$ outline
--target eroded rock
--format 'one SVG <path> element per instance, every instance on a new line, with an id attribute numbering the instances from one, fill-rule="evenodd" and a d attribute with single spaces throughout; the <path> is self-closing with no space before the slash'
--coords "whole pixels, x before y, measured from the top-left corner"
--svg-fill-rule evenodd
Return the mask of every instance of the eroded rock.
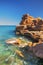
<path id="1" fill-rule="evenodd" d="M 40 17 L 36 18 L 33 17 L 27 14 L 23 15 L 23 16 L 19 26 L 16 27 L 16 34 L 18 34 L 26 36 L 27 38 L 31 38 L 34 42 L 40 42 L 41 41 L 42 43 L 43 37 L 43 21 Z M 37 34 L 37 32 L 38 32 L 38 33 Z"/>
<path id="2" fill-rule="evenodd" d="M 40 17 L 36 18 L 33 17 L 27 14 L 25 14 L 24 16 L 23 14 L 22 21 L 21 19 L 20 25 L 27 25 L 28 30 L 29 30 L 42 31 L 43 29 L 43 21 Z"/>

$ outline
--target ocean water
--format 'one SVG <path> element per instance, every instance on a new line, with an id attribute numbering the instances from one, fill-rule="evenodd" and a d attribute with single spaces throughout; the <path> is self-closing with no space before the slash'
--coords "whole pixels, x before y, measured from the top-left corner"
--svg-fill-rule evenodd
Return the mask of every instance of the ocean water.
<path id="1" fill-rule="evenodd" d="M 24 57 L 26 58 L 22 58 L 20 57 L 16 54 L 16 50 L 20 50 L 20 48 L 16 46 L 11 45 L 7 45 L 5 41 L 6 40 L 10 38 L 17 37 L 17 36 L 14 31 L 16 28 L 16 26 L 0 26 L 0 65 L 37 65 L 38 58 L 37 60 L 36 56 L 35 58 L 31 56 L 27 53 L 28 54 L 28 58 Z M 22 50 L 23 50 L 23 49 L 22 48 Z M 25 52 L 25 54 L 26 54 L 26 53 Z"/>

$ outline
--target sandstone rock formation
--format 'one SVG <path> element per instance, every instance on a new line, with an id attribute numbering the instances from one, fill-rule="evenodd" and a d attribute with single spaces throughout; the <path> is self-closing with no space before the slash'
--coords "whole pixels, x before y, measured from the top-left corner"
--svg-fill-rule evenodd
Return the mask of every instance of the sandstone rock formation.
<path id="1" fill-rule="evenodd" d="M 19 26 L 16 27 L 16 32 L 17 34 L 21 34 L 25 36 L 29 37 L 37 41 L 38 41 L 43 40 L 43 20 L 39 17 L 37 18 L 35 18 L 27 14 L 23 15 L 23 16 Z M 39 33 L 35 33 L 33 32 L 33 33 L 30 31 L 36 31 Z M 40 32 L 38 32 L 39 30 Z M 30 32 L 31 32 L 31 33 L 30 34 Z M 41 40 L 39 40 L 39 39 L 40 39 Z M 41 31 L 42 31 L 42 32 L 41 32 Z"/>
<path id="2" fill-rule="evenodd" d="M 28 44 L 28 45 L 33 52 L 35 56 L 36 55 L 38 57 L 43 58 L 43 21 L 40 17 L 36 18 L 33 17 L 27 14 L 23 15 L 23 16 L 19 26 L 16 27 L 16 33 L 24 36 L 28 39 L 30 39 L 28 38 L 32 39 L 32 42 Z"/>
<path id="3" fill-rule="evenodd" d="M 38 17 L 39 18 L 35 18 L 27 14 L 25 14 L 24 16 L 23 14 L 22 21 L 21 20 L 20 25 L 27 25 L 28 30 L 33 30 L 38 31 L 39 30 L 40 31 L 41 30 L 42 32 L 43 28 L 43 20 L 42 19 Z"/>
<path id="4" fill-rule="evenodd" d="M 29 14 L 25 14 L 24 16 L 23 14 L 22 21 L 21 20 L 20 25 L 31 25 L 32 24 L 32 20 L 34 20 L 34 18 L 33 17 L 28 15 Z"/>

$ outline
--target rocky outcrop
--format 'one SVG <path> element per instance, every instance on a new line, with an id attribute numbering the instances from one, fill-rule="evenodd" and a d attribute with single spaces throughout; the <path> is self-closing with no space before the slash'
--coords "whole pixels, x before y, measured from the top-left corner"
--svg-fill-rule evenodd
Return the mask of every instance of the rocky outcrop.
<path id="1" fill-rule="evenodd" d="M 36 18 L 33 17 L 27 14 L 23 15 L 23 16 L 19 26 L 16 27 L 16 34 L 19 34 L 24 36 L 28 39 L 30 40 L 31 38 L 32 42 L 30 42 L 27 44 L 30 48 L 30 50 L 32 50 L 35 56 L 42 58 L 43 58 L 43 21 L 40 17 Z M 24 48 L 26 46 L 25 44 Z"/>
<path id="2" fill-rule="evenodd" d="M 28 39 L 32 40 L 34 42 L 39 42 L 40 43 L 41 42 L 42 44 L 43 40 L 43 31 L 31 31 L 25 30 L 21 30 L 20 29 L 19 34 L 24 36 Z"/>
<path id="3" fill-rule="evenodd" d="M 19 26 L 16 27 L 16 34 L 20 34 L 20 35 L 23 35 L 29 38 L 31 38 L 31 39 L 36 42 L 36 41 L 42 41 L 43 40 L 43 20 L 39 17 L 38 18 L 35 18 L 27 14 L 23 15 L 22 19 Z M 34 32 L 31 32 L 31 31 L 34 31 Z M 41 32 L 42 31 L 42 32 Z M 35 32 L 36 32 L 36 33 Z M 38 32 L 38 33 L 37 33 Z"/>
<path id="4" fill-rule="evenodd" d="M 22 21 L 21 20 L 20 25 L 31 25 L 32 24 L 32 20 L 34 20 L 34 18 L 33 17 L 28 15 L 29 14 L 25 14 L 24 16 L 23 14 Z"/>
<path id="5" fill-rule="evenodd" d="M 23 15 L 23 16 L 19 26 L 17 26 L 17 30 L 20 29 L 24 29 L 24 26 L 27 26 L 25 28 L 31 31 L 34 31 L 32 30 L 37 31 L 43 31 L 43 21 L 40 17 L 36 18 L 33 17 L 27 14 Z"/>
<path id="6" fill-rule="evenodd" d="M 36 18 L 33 17 L 27 14 L 25 14 L 24 16 L 23 14 L 22 21 L 21 20 L 20 25 L 27 25 L 27 29 L 29 30 L 42 31 L 43 29 L 43 21 L 40 17 Z"/>

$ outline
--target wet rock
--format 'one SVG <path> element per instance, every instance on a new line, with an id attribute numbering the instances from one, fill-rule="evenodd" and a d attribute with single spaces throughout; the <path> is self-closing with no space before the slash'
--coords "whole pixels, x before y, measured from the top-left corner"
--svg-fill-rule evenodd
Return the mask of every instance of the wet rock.
<path id="1" fill-rule="evenodd" d="M 9 39 L 5 41 L 7 44 L 10 44 L 15 45 L 13 44 L 18 45 L 22 42 L 18 39 L 12 38 L 13 39 Z"/>
<path id="2" fill-rule="evenodd" d="M 21 57 L 24 57 L 23 53 L 21 51 L 17 50 L 16 49 L 16 53 Z"/>
<path id="3" fill-rule="evenodd" d="M 43 58 L 43 43 L 41 44 L 39 44 L 33 47 L 33 52 L 35 55 L 36 56 L 40 58 Z"/>

